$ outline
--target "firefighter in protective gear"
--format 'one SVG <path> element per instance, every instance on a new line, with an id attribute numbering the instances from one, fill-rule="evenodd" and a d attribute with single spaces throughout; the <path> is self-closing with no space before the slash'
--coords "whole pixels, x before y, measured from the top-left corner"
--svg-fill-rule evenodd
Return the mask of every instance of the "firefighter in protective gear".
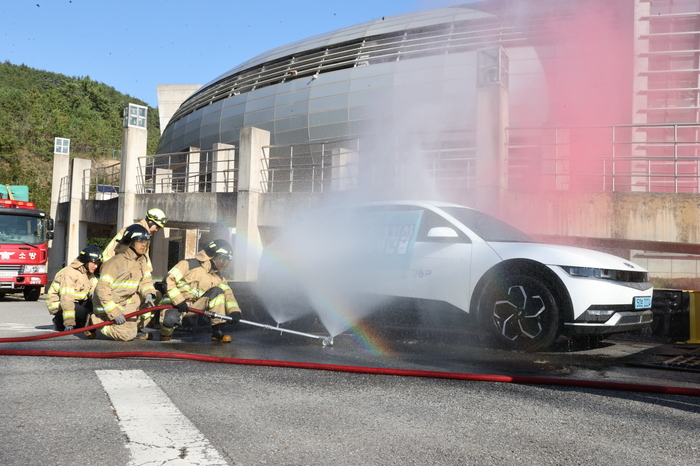
<path id="1" fill-rule="evenodd" d="M 167 291 L 160 304 L 172 304 L 173 308 L 161 312 L 160 323 L 160 341 L 169 341 L 174 330 L 181 324 L 182 318 L 186 315 L 195 315 L 188 312 L 190 306 L 196 309 L 207 310 L 217 314 L 231 317 L 235 323 L 241 319 L 241 311 L 231 289 L 223 276 L 222 272 L 230 262 L 232 257 L 232 248 L 227 241 L 219 239 L 211 242 L 207 247 L 197 253 L 194 259 L 181 260 L 168 273 L 165 280 Z M 231 336 L 223 334 L 223 327 L 227 321 L 212 317 L 212 340 L 220 342 L 231 342 Z"/>
<path id="2" fill-rule="evenodd" d="M 101 251 L 96 246 L 87 246 L 80 252 L 78 257 L 68 266 L 59 271 L 56 275 L 50 287 L 46 303 L 49 313 L 53 315 L 54 330 L 61 331 L 84 327 L 92 310 L 91 294 L 97 282 L 97 273 L 103 259 Z"/>
<path id="3" fill-rule="evenodd" d="M 152 307 L 157 299 L 151 276 L 151 269 L 145 256 L 150 238 L 150 232 L 140 224 L 134 224 L 127 227 L 119 244 L 124 247 L 114 257 L 103 264 L 100 277 L 95 288 L 93 303 L 94 313 L 92 317 L 92 324 L 113 320 L 114 324 L 103 326 L 99 330 L 102 334 L 114 340 L 129 341 L 136 338 L 149 339 L 152 335 L 141 331 L 152 319 L 152 313 L 146 313 L 126 319 L 125 315 L 146 307 Z M 95 338 L 95 333 L 87 332 L 88 338 Z"/>
<path id="4" fill-rule="evenodd" d="M 159 228 L 163 228 L 167 222 L 167 218 L 162 210 L 157 208 L 152 208 L 147 211 L 146 218 L 142 220 L 138 223 L 148 230 L 149 234 L 152 236 L 157 232 Z M 126 227 L 117 233 L 107 246 L 103 254 L 105 261 L 109 260 L 116 254 L 123 251 L 129 247 L 121 244 L 121 240 L 124 235 Z M 146 255 L 149 265 L 153 270 L 149 255 L 150 243 L 149 244 L 149 248 L 147 248 Z"/>

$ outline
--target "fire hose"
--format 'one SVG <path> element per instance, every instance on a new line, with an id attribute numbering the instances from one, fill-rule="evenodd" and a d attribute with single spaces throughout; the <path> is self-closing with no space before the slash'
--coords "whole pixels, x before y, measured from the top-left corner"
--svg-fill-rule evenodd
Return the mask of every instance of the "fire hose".
<path id="1" fill-rule="evenodd" d="M 93 330 L 115 323 L 111 320 L 96 324 L 67 331 L 26 337 L 0 338 L 0 343 L 11 342 L 22 342 L 53 338 L 61 336 L 85 332 Z M 317 339 L 322 341 L 323 346 L 331 346 L 333 343 L 333 336 L 326 337 L 298 331 L 245 320 L 242 319 L 237 322 L 244 324 L 258 327 L 270 330 L 293 334 L 310 338 Z M 138 310 L 124 316 L 126 319 L 146 313 L 173 308 L 171 304 L 166 304 Z M 214 313 L 210 311 L 196 309 L 190 307 L 189 311 L 211 318 L 217 318 L 229 321 L 235 321 L 231 317 Z"/>
<path id="2" fill-rule="evenodd" d="M 149 358 L 186 360 L 232 364 L 333 371 L 364 374 L 420 377 L 474 381 L 574 387 L 594 389 L 626 391 L 687 396 L 700 396 L 700 389 L 695 388 L 599 381 L 531 376 L 518 376 L 460 373 L 434 371 L 395 369 L 299 362 L 232 358 L 180 353 L 144 351 L 112 352 L 88 352 L 29 350 L 6 350 L 2 349 L 0 355 L 19 356 L 65 357 L 110 359 L 119 358 Z M 93 330 L 115 322 L 107 321 L 97 324 L 68 331 L 26 337 L 0 338 L 0 343 L 23 342 L 58 337 Z M 325 338 L 313 335 L 241 320 L 240 322 L 276 331 L 284 331 L 320 339 Z M 144 313 L 171 308 L 171 305 L 161 305 L 133 312 L 123 316 L 127 319 Z M 209 312 L 190 308 L 195 313 L 227 320 L 233 319 Z"/>

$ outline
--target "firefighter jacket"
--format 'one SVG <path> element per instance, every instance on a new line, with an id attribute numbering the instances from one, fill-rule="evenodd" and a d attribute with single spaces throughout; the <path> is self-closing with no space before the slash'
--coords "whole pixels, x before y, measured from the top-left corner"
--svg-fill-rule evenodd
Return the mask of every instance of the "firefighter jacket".
<path id="1" fill-rule="evenodd" d="M 80 260 L 74 259 L 70 265 L 60 270 L 56 275 L 50 287 L 46 302 L 48 310 L 52 315 L 62 311 L 64 325 L 76 325 L 75 316 L 75 303 L 88 299 L 94 288 L 97 282 L 95 275 L 89 273 L 86 267 Z"/>
<path id="2" fill-rule="evenodd" d="M 189 260 L 183 260 L 177 263 L 168 273 L 165 280 L 167 291 L 165 299 L 175 305 L 185 301 L 190 304 L 196 301 L 212 288 L 217 286 L 224 291 L 223 297 L 225 301 L 226 314 L 233 312 L 240 312 L 237 302 L 227 281 L 218 271 L 211 268 L 211 262 L 209 256 L 203 251 L 199 251 L 195 257 L 200 266 L 191 267 Z"/>
<path id="3" fill-rule="evenodd" d="M 156 295 L 156 291 L 153 285 L 150 268 L 145 255 L 139 257 L 133 249 L 128 248 L 103 264 L 101 268 L 101 275 L 95 288 L 93 306 L 95 313 L 106 313 L 110 320 L 119 315 L 124 313 L 124 307 L 128 304 L 134 304 L 138 307 L 139 298 L 133 295 L 139 294 L 143 299 L 149 293 Z"/>
<path id="4" fill-rule="evenodd" d="M 123 245 L 119 243 L 123 237 L 125 231 L 129 224 L 119 231 L 107 246 L 103 252 L 103 260 L 106 261 L 118 254 L 127 250 L 130 247 L 127 245 Z M 152 264 L 150 258 L 150 244 L 149 242 L 145 255 L 150 268 L 153 270 Z M 147 230 L 151 231 L 147 221 L 145 219 L 137 222 Z"/>

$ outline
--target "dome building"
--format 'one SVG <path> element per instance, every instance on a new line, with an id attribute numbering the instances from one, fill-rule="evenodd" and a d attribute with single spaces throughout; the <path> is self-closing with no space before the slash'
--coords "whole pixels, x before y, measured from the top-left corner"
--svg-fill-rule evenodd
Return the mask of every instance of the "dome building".
<path id="1" fill-rule="evenodd" d="M 463 179 L 473 176 L 477 109 L 477 51 L 506 46 L 510 120 L 516 123 L 541 124 L 545 117 L 541 104 L 547 100 L 543 71 L 537 54 L 524 33 L 491 13 L 464 5 L 381 18 L 286 45 L 263 53 L 219 76 L 190 96 L 177 110 L 163 133 L 158 154 L 174 153 L 194 148 L 208 150 L 217 142 L 237 146 L 241 127 L 252 126 L 269 131 L 271 145 L 276 146 L 343 140 L 335 145 L 355 150 L 359 140 L 366 152 L 374 147 L 377 154 L 400 153 L 402 158 L 428 158 L 434 170 L 457 170 Z"/>

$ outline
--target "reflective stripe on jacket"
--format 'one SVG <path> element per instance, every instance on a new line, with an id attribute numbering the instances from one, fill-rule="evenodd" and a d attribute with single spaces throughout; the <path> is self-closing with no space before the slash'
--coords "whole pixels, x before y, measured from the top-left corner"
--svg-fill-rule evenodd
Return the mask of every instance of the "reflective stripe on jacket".
<path id="1" fill-rule="evenodd" d="M 195 257 L 201 265 L 191 269 L 188 260 L 183 260 L 177 263 L 168 273 L 165 280 L 167 291 L 163 301 L 177 305 L 185 300 L 189 305 L 201 297 L 210 289 L 217 286 L 225 292 L 218 296 L 210 303 L 210 307 L 214 307 L 219 301 L 225 301 L 226 314 L 239 311 L 238 304 L 226 279 L 216 270 L 212 270 L 210 258 L 204 251 L 199 251 Z"/>
<path id="2" fill-rule="evenodd" d="M 143 297 L 150 293 L 156 294 L 151 275 L 151 270 L 145 256 L 138 256 L 133 249 L 129 248 L 123 252 L 119 253 L 102 265 L 100 278 L 95 288 L 93 303 L 95 312 L 107 314 L 110 320 L 123 313 L 123 306 L 127 303 L 134 302 L 134 295 L 138 294 Z"/>
<path id="3" fill-rule="evenodd" d="M 49 290 L 46 302 L 48 310 L 51 314 L 55 314 L 60 310 L 63 315 L 63 321 L 65 325 L 76 325 L 75 318 L 75 303 L 87 299 L 97 282 L 97 278 L 92 274 L 88 273 L 87 266 L 77 259 L 74 259 L 70 265 L 60 270 L 55 276 Z"/>

